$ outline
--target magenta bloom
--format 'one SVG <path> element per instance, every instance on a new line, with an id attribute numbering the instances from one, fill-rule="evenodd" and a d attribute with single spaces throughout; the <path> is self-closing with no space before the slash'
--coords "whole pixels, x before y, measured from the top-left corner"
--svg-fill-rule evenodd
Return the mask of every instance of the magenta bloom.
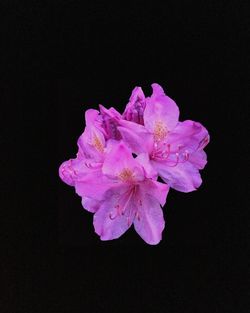
<path id="1" fill-rule="evenodd" d="M 96 233 L 101 236 L 102 240 L 116 239 L 120 236 L 133 224 L 138 234 L 149 244 L 157 244 L 161 239 L 161 234 L 165 224 L 164 222 L 162 210 L 160 206 L 165 204 L 167 194 L 169 188 L 167 185 L 145 177 L 143 166 L 138 162 L 136 158 L 134 159 L 130 150 L 123 141 L 118 142 L 110 140 L 107 154 L 102 169 L 103 174 L 111 184 L 110 186 L 103 194 L 99 209 L 94 216 L 94 225 Z M 93 186 L 93 192 L 87 195 L 95 197 L 95 187 Z"/>
<path id="2" fill-rule="evenodd" d="M 76 158 L 62 163 L 59 169 L 60 178 L 69 185 L 74 187 L 78 195 L 82 197 L 82 204 L 84 208 L 94 214 L 94 227 L 101 240 L 111 240 L 119 237 L 133 224 L 136 231 L 147 244 L 157 244 L 161 239 L 165 223 L 161 207 L 165 204 L 168 191 L 170 187 L 183 192 L 189 192 L 198 188 L 202 182 L 199 170 L 203 169 L 206 164 L 206 155 L 203 149 L 209 141 L 208 131 L 199 123 L 188 120 L 179 122 L 179 110 L 175 102 L 167 96 L 158 84 L 152 84 L 153 92 L 152 96 L 146 98 L 140 86 L 135 88 L 122 115 L 113 108 L 107 109 L 100 104 L 100 111 L 90 109 L 85 112 L 86 128 L 78 140 L 78 152 Z M 157 182 L 159 175 L 165 183 Z"/>

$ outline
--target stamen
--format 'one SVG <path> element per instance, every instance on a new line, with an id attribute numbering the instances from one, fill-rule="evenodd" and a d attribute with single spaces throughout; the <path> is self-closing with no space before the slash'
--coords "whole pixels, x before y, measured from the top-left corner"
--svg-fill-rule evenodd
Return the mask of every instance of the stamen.
<path id="1" fill-rule="evenodd" d="M 118 203 L 115 207 L 117 211 L 117 215 L 119 215 L 120 216 L 122 212 L 121 211 L 120 205 Z"/>
<path id="2" fill-rule="evenodd" d="M 189 153 L 186 149 L 184 155 L 184 160 L 187 161 L 188 161 L 189 157 Z"/>
<path id="3" fill-rule="evenodd" d="M 116 217 L 121 215 L 120 209 L 120 205 L 118 204 L 113 207 L 116 209 L 116 213 L 113 217 L 112 214 L 113 213 L 109 213 L 109 218 L 112 220 L 114 220 Z"/>
<path id="4" fill-rule="evenodd" d="M 124 193 L 119 200 L 119 204 L 118 202 L 114 207 L 116 211 L 114 215 L 113 212 L 109 214 L 109 218 L 112 220 L 119 216 L 124 216 L 127 209 L 127 207 L 130 202 L 132 195 L 133 197 L 134 191 L 135 189 L 133 188 Z M 131 215 L 130 212 L 130 210 L 127 218 Z"/>
<path id="5" fill-rule="evenodd" d="M 178 145 L 176 154 L 172 153 L 171 153 L 170 146 L 172 145 L 165 143 L 160 144 L 156 143 L 155 144 L 154 146 L 158 148 L 152 151 L 154 152 L 151 155 L 151 159 L 166 161 L 168 162 L 168 166 L 173 167 L 177 166 L 177 164 L 182 163 L 184 163 L 189 160 L 189 154 L 188 150 L 186 150 L 183 152 L 179 151 L 184 147 L 182 144 Z M 173 157 L 174 154 L 175 158 L 176 159 L 170 159 L 171 154 Z"/>
<path id="6" fill-rule="evenodd" d="M 159 146 L 159 148 L 157 143 L 156 142 L 154 146 L 158 148 L 159 149 L 155 149 L 151 155 L 152 160 L 153 159 L 164 160 L 168 159 L 168 158 L 170 154 L 170 144 L 164 143 L 163 142 L 162 146 Z M 165 151 L 165 146 L 167 146 L 167 148 Z"/>
<path id="7" fill-rule="evenodd" d="M 209 136 L 206 136 L 205 138 L 201 140 L 199 144 L 198 149 L 202 149 L 208 144 L 209 140 Z"/>
<path id="8" fill-rule="evenodd" d="M 137 211 L 135 215 L 135 219 L 136 217 L 139 222 L 140 220 L 140 215 L 138 211 Z"/>
<path id="9" fill-rule="evenodd" d="M 169 157 L 170 151 L 170 144 L 167 144 L 167 150 L 163 152 L 162 156 L 163 156 L 164 159 L 167 159 Z M 166 144 L 167 143 L 163 144 L 166 145 Z"/>
<path id="10" fill-rule="evenodd" d="M 134 194 L 136 192 L 136 188 L 134 186 L 133 188 L 124 193 L 119 200 L 120 203 L 115 205 L 114 207 L 116 211 L 109 213 L 109 218 L 112 220 L 120 216 L 124 216 L 126 219 L 128 227 L 131 225 L 132 220 L 134 220 L 134 218 L 138 219 L 139 222 L 141 219 L 140 215 L 139 210 L 134 210 L 136 209 L 132 206 L 127 206 L 130 204 L 131 198 Z M 140 199 L 138 200 L 139 206 L 142 206 L 142 200 Z"/>
<path id="11" fill-rule="evenodd" d="M 179 153 L 177 153 L 179 152 L 175 153 L 176 157 L 176 160 L 174 164 L 173 165 L 169 165 L 167 166 L 173 167 L 177 166 L 177 165 L 179 162 Z"/>
<path id="12" fill-rule="evenodd" d="M 117 214 L 113 216 L 112 217 L 112 213 L 109 213 L 109 217 L 112 221 L 113 220 L 117 217 Z"/>

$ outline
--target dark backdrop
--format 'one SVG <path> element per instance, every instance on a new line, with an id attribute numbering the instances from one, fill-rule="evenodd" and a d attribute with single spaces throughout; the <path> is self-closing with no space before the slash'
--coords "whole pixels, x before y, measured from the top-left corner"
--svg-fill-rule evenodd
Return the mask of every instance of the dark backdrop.
<path id="1" fill-rule="evenodd" d="M 249 122 L 246 97 L 247 85 L 244 79 L 249 63 L 246 50 L 248 26 L 246 4 L 227 1 L 173 2 L 154 3 L 139 1 L 135 4 L 123 3 L 82 3 L 78 1 L 36 1 L 28 3 L 8 1 L 1 3 L 3 40 L 1 89 L 3 121 L 11 120 L 2 131 L 15 152 L 6 149 L 2 168 L 8 171 L 3 190 L 10 186 L 11 196 L 4 196 L 6 218 L 3 229 L 6 246 L 2 259 L 4 283 L 3 309 L 7 312 L 43 313 L 56 312 L 75 312 L 79 309 L 86 313 L 110 311 L 143 312 L 250 312 L 248 289 L 249 216 L 245 202 L 249 196 L 245 178 L 249 160 L 247 132 L 245 128 Z M 107 107 L 114 106 L 122 112 L 134 87 L 140 85 L 148 96 L 152 93 L 150 85 L 154 82 L 161 83 L 167 94 L 179 104 L 181 120 L 190 119 L 201 122 L 210 131 L 211 141 L 207 147 L 208 164 L 202 172 L 203 184 L 196 192 L 185 194 L 170 190 L 164 212 L 166 223 L 162 242 L 156 246 L 146 245 L 132 228 L 118 240 L 102 242 L 94 232 L 91 213 L 84 211 L 74 190 L 61 182 L 58 176 L 58 167 L 64 160 L 74 157 L 77 151 L 76 141 L 84 128 L 84 111 L 89 108 L 98 108 L 99 102 Z M 8 179 L 10 172 L 14 179 Z"/>

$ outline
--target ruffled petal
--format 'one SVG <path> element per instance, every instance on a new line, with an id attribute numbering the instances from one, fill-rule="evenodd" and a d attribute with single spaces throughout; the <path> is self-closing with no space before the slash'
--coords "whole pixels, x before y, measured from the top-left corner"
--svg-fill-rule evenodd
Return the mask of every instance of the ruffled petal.
<path id="1" fill-rule="evenodd" d="M 165 223 L 162 210 L 158 201 L 154 198 L 145 194 L 142 201 L 142 208 L 139 212 L 140 219 L 136 218 L 134 220 L 134 226 L 136 231 L 145 242 L 149 244 L 154 245 L 158 244 L 162 238 L 162 232 L 165 226 Z"/>
<path id="2" fill-rule="evenodd" d="M 144 123 L 143 119 L 143 115 L 146 103 L 145 102 L 145 96 L 141 88 L 142 87 L 135 87 L 129 100 L 129 102 L 126 106 L 125 110 L 123 114 L 123 118 L 128 121 L 130 121 L 143 125 Z"/>
<path id="3" fill-rule="evenodd" d="M 74 172 L 71 167 L 71 165 L 72 159 L 69 160 L 64 162 L 60 165 L 59 170 L 59 175 L 62 181 L 71 186 L 74 186 L 75 176 Z"/>
<path id="4" fill-rule="evenodd" d="M 96 211 L 99 209 L 100 205 L 101 202 L 95 199 L 90 198 L 86 197 L 83 197 L 81 202 L 83 207 L 83 208 L 92 213 L 98 212 Z"/>
<path id="5" fill-rule="evenodd" d="M 99 113 L 97 110 L 90 109 L 86 111 L 85 115 L 86 125 L 85 129 L 83 133 L 79 138 L 77 143 L 80 151 L 86 158 L 90 158 L 98 162 L 99 161 L 103 160 L 103 155 L 105 147 L 105 139 L 102 131 L 97 127 L 97 123 L 96 123 Z"/>
<path id="6" fill-rule="evenodd" d="M 175 166 L 169 166 L 167 162 L 161 161 L 151 161 L 153 167 L 157 170 L 160 177 L 172 188 L 182 192 L 190 192 L 195 190 L 201 185 L 202 181 L 199 171 L 196 166 L 195 166 L 189 162 L 179 163 Z"/>
<path id="7" fill-rule="evenodd" d="M 84 163 L 85 159 L 81 157 L 77 157 L 76 159 L 71 159 L 67 161 L 63 162 L 59 168 L 59 175 L 62 180 L 62 181 L 71 186 L 75 186 L 75 182 L 78 178 L 86 173 L 85 167 Z"/>
<path id="8" fill-rule="evenodd" d="M 121 136 L 117 127 L 119 124 L 119 122 L 122 117 L 120 113 L 112 107 L 110 109 L 106 109 L 103 105 L 99 105 L 100 110 L 103 123 L 103 128 L 105 131 L 107 141 L 109 139 L 113 139 L 117 140 L 121 139 Z"/>
<path id="9" fill-rule="evenodd" d="M 189 151 L 190 152 L 203 149 L 205 146 L 209 141 L 209 136 L 208 132 L 205 127 L 203 127 L 200 123 L 189 120 L 187 120 L 183 122 L 179 122 L 178 124 L 173 131 L 169 133 L 166 139 L 166 142 L 171 145 L 171 150 L 174 152 L 178 152 L 179 149 L 184 149 Z"/>
<path id="10" fill-rule="evenodd" d="M 167 196 L 169 189 L 169 185 L 154 180 L 148 179 L 141 183 L 140 185 L 140 189 L 143 195 L 147 195 L 155 199 L 163 206 L 165 205 Z"/>

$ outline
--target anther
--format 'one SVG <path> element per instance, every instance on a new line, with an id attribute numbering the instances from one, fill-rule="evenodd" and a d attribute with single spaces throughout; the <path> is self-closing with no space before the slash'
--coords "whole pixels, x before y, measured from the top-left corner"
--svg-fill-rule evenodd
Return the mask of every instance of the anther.
<path id="1" fill-rule="evenodd" d="M 169 166 L 174 167 L 179 163 L 179 153 L 178 152 L 174 154 L 176 155 L 176 160 L 174 164 L 173 165 L 169 165 Z"/>
<path id="2" fill-rule="evenodd" d="M 137 211 L 135 215 L 135 219 L 136 217 L 139 222 L 140 220 L 140 215 L 138 211 Z"/>
<path id="3" fill-rule="evenodd" d="M 112 213 L 109 213 L 109 217 L 112 221 L 113 220 L 118 216 L 116 215 L 112 216 Z"/>
<path id="4" fill-rule="evenodd" d="M 184 158 L 186 162 L 189 158 L 189 152 L 186 150 L 184 154 Z"/>

